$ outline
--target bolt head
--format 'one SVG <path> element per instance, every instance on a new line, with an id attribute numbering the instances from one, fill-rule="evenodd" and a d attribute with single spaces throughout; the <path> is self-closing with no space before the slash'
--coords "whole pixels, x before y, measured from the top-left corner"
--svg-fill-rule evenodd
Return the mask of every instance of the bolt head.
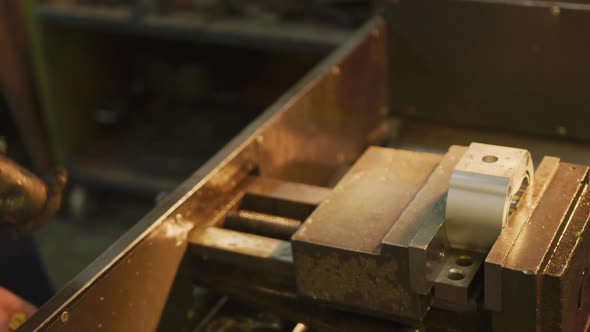
<path id="1" fill-rule="evenodd" d="M 67 311 L 63 311 L 60 316 L 60 321 L 65 324 L 66 323 L 68 322 L 69 318 L 69 312 Z"/>

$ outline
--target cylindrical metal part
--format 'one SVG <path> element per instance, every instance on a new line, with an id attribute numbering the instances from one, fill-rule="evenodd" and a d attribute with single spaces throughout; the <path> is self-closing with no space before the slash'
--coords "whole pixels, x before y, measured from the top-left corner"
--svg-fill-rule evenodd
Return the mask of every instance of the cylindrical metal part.
<path id="1" fill-rule="evenodd" d="M 301 221 L 294 219 L 245 210 L 231 211 L 226 215 L 224 226 L 225 228 L 278 239 L 285 240 L 290 240 L 291 237 L 301 225 Z"/>
<path id="2" fill-rule="evenodd" d="M 457 163 L 451 175 L 449 189 L 447 197 L 445 225 L 448 239 L 451 247 L 482 252 L 486 252 L 491 249 L 506 223 L 511 212 L 516 206 L 520 192 L 524 182 L 532 182 L 534 174 L 533 164 L 529 152 L 523 149 L 477 143 L 471 143 L 468 149 Z"/>
<path id="3" fill-rule="evenodd" d="M 45 209 L 48 197 L 48 189 L 44 182 L 36 176 L 18 165 L 4 156 L 0 156 L 0 221 L 15 224 L 23 222 L 27 222 L 41 214 Z"/>

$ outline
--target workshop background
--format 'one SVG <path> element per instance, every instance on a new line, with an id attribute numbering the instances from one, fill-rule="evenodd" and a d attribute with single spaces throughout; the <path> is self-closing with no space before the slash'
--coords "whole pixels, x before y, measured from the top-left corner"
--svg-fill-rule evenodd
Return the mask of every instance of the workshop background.
<path id="1" fill-rule="evenodd" d="M 154 206 L 157 201 L 186 178 L 340 43 L 371 14 L 370 1 L 268 1 L 183 0 L 167 1 L 96 0 L 0 0 L 0 136 L 4 136 L 10 157 L 40 174 L 46 174 L 56 165 L 65 165 L 70 175 L 68 190 L 60 214 L 49 224 L 34 234 L 54 285 L 60 289 Z"/>
<path id="2" fill-rule="evenodd" d="M 46 174 L 56 165 L 66 166 L 70 174 L 68 190 L 60 215 L 34 234 L 54 285 L 58 289 L 71 279 L 145 214 L 164 196 L 194 171 L 259 114 L 372 15 L 374 2 L 355 0 L 267 0 L 247 1 L 215 0 L 134 1 L 130 0 L 0 0 L 0 135 L 5 137 L 10 157 L 40 174 Z M 544 155 L 557 155 L 570 162 L 590 164 L 587 146 L 581 139 L 565 140 L 572 131 L 566 124 L 554 123 L 551 130 L 531 136 L 516 132 L 457 126 L 453 121 L 437 118 L 436 123 L 419 118 L 414 107 L 390 119 L 391 146 L 426 151 L 445 152 L 450 144 L 468 145 L 472 140 L 528 148 L 537 162 Z"/>

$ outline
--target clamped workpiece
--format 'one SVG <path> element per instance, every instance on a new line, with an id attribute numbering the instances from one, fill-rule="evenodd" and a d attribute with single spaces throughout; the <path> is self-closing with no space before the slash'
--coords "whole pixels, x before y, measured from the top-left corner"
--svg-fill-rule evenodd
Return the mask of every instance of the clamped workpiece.
<path id="1" fill-rule="evenodd" d="M 473 143 L 468 147 L 452 146 L 445 155 L 374 147 L 367 149 L 332 189 L 255 177 L 227 208 L 228 213 L 204 231 L 194 231 L 189 237 L 197 281 L 239 298 L 260 298 L 260 288 L 291 294 L 290 306 L 283 315 L 296 317 L 301 307 L 305 308 L 305 323 L 333 331 L 356 331 L 351 327 L 356 321 L 361 327 L 358 331 L 388 331 L 396 323 L 400 331 L 432 330 L 475 331 L 575 331 L 584 326 L 590 307 L 586 294 L 589 284 L 587 279 L 590 202 L 587 166 L 567 163 L 553 157 L 544 157 L 534 171 L 530 153 L 525 149 Z M 235 225 L 234 214 L 247 210 L 302 221 L 289 238 L 269 236 L 265 220 L 257 221 L 258 227 Z M 232 280 L 221 279 L 235 270 L 240 270 L 240 284 L 232 289 Z M 390 324 L 375 326 L 376 322 L 354 317 L 351 313 L 384 319 Z M 272 309 L 281 301 L 268 297 L 263 304 Z M 325 313 L 327 307 L 347 314 Z M 330 321 L 330 314 L 338 316 L 338 322 Z"/>

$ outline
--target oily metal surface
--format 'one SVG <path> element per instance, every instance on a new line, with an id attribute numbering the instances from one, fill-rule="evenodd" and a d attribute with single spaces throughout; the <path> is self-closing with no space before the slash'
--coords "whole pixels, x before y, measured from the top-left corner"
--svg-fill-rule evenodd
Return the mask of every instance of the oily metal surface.
<path id="1" fill-rule="evenodd" d="M 547 263 L 573 211 L 587 180 L 588 167 L 566 163 L 560 163 L 555 175 L 528 221 L 522 229 L 503 265 L 501 286 L 502 298 L 502 312 L 494 315 L 494 328 L 501 330 L 515 329 L 520 330 L 534 330 L 537 325 L 536 317 L 538 300 L 540 296 L 538 282 L 543 269 Z"/>
<path id="2" fill-rule="evenodd" d="M 516 132 L 589 139 L 590 135 L 586 125 L 589 117 L 586 107 L 590 100 L 585 88 L 589 84 L 590 68 L 584 65 L 590 56 L 590 43 L 580 43 L 579 32 L 590 30 L 590 4 L 584 1 L 458 0 L 402 0 L 398 1 L 380 0 L 378 7 L 382 8 L 390 25 L 392 67 L 391 95 L 392 113 L 428 120 L 464 126 L 508 130 Z"/>
<path id="3" fill-rule="evenodd" d="M 159 326 L 156 317 L 161 317 L 160 321 L 169 322 L 162 314 L 169 304 L 167 286 L 173 283 L 186 250 L 185 239 L 190 225 L 194 231 L 202 230 L 235 196 L 239 185 L 257 166 L 263 175 L 268 174 L 279 178 L 294 179 L 307 183 L 322 183 L 329 177 L 329 172 L 314 172 L 319 164 L 321 169 L 330 169 L 349 159 L 354 160 L 368 144 L 367 139 L 370 131 L 378 125 L 377 121 L 387 113 L 385 97 L 374 93 L 386 84 L 384 29 L 383 21 L 377 18 L 367 23 L 345 43 L 290 90 L 141 220 L 46 304 L 18 330 L 25 331 L 93 330 L 100 324 L 109 324 L 111 331 L 147 331 L 173 328 L 169 326 Z M 136 305 L 145 299 L 144 289 L 157 288 L 146 305 Z M 188 227 L 175 227 L 175 215 L 182 215 Z M 121 291 L 119 295 L 110 298 L 109 307 L 100 302 L 100 298 Z M 136 273 L 145 271 L 150 268 L 154 268 L 147 278 L 134 278 Z M 360 73 L 363 80 L 353 79 L 348 74 Z M 342 139 L 347 143 L 334 149 L 334 144 Z M 118 319 L 113 318 L 113 312 L 119 313 Z M 347 83 L 337 83 L 344 78 Z M 184 320 L 180 319 L 176 322 L 181 325 Z M 185 315 L 181 309 L 176 313 Z M 293 171 L 300 166 L 302 171 Z M 339 151 L 335 157 L 333 151 Z"/>
<path id="4" fill-rule="evenodd" d="M 502 266 L 526 222 L 527 222 L 552 179 L 559 165 L 559 159 L 554 157 L 545 157 L 537 168 L 535 178 L 519 202 L 516 209 L 509 219 L 492 248 L 486 257 L 484 270 L 485 276 L 484 295 L 485 305 L 488 310 L 499 311 L 502 309 L 502 292 L 497 291 L 502 287 L 501 278 Z"/>
<path id="5" fill-rule="evenodd" d="M 590 278 L 587 274 L 590 263 L 589 255 L 590 249 L 590 193 L 588 186 L 586 185 L 574 212 L 551 256 L 545 268 L 540 282 L 539 307 L 537 311 L 537 317 L 538 331 L 587 331 L 588 317 L 590 310 Z"/>

